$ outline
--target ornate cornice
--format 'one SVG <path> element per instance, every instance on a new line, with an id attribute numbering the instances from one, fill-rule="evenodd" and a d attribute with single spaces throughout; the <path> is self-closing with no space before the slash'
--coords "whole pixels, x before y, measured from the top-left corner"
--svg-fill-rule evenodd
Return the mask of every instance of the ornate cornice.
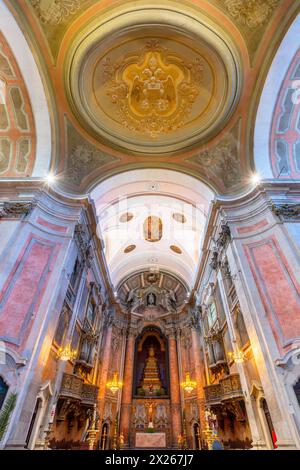
<path id="1" fill-rule="evenodd" d="M 4 202 L 2 206 L 0 204 L 0 219 L 7 218 L 12 219 L 17 219 L 22 218 L 29 214 L 29 213 L 33 207 L 33 203 L 23 202 Z"/>
<path id="2" fill-rule="evenodd" d="M 287 219 L 297 219 L 297 221 L 300 217 L 300 204 L 285 203 L 283 204 L 273 204 L 272 206 L 272 210 L 276 216 L 277 216 L 284 220 Z"/>

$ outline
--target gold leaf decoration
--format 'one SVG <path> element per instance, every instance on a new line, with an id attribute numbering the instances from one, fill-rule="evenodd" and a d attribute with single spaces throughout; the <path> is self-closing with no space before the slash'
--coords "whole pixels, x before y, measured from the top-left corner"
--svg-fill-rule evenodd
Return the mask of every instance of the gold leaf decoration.
<path id="1" fill-rule="evenodd" d="M 139 132 L 147 133 L 152 139 L 156 139 L 159 135 L 168 133 L 182 127 L 191 111 L 193 105 L 200 92 L 203 65 L 201 57 L 191 63 L 186 63 L 182 58 L 176 57 L 165 48 L 161 47 L 158 41 L 152 40 L 147 43 L 140 53 L 134 56 L 130 54 L 117 64 L 112 65 L 109 56 L 103 60 L 103 82 L 106 86 L 106 92 L 113 104 L 117 107 L 118 119 L 121 124 L 128 129 Z"/>

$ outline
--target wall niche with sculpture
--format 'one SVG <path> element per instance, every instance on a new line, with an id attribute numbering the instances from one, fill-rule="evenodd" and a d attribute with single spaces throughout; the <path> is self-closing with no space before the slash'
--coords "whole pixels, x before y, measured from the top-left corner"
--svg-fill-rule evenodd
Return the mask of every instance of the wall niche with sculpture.
<path id="1" fill-rule="evenodd" d="M 137 398 L 148 398 L 152 397 L 159 398 L 169 398 L 169 380 L 168 357 L 168 347 L 166 339 L 159 329 L 153 327 L 145 329 L 136 341 L 135 352 L 135 375 L 133 395 Z"/>

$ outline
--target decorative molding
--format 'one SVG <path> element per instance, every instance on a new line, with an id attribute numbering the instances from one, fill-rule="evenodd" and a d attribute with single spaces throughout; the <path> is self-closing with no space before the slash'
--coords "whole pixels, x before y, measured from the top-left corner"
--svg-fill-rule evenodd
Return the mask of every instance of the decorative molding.
<path id="1" fill-rule="evenodd" d="M 84 3 L 84 0 L 52 0 L 48 1 L 38 0 L 30 0 L 31 5 L 33 6 L 35 10 L 37 15 L 42 23 L 56 26 L 67 21 L 69 17 L 75 15 Z"/>
<path id="2" fill-rule="evenodd" d="M 275 215 L 284 220 L 287 219 L 300 219 L 300 204 L 294 204 L 286 203 L 284 204 L 273 204 L 272 207 L 272 211 L 273 211 Z"/>
<path id="3" fill-rule="evenodd" d="M 215 147 L 205 150 L 194 156 L 186 160 L 186 161 L 200 166 L 202 171 L 209 179 L 213 175 L 221 180 L 226 189 L 233 188 L 231 187 L 240 183 L 241 183 L 241 173 L 239 147 L 239 134 L 240 120 L 236 125 Z"/>
<path id="4" fill-rule="evenodd" d="M 267 23 L 276 8 L 279 4 L 281 0 L 224 0 L 224 3 L 226 10 L 229 14 L 238 24 L 242 26 L 246 26 L 252 30 L 258 28 Z"/>
<path id="5" fill-rule="evenodd" d="M 4 202 L 1 208 L 1 205 L 0 208 L 0 219 L 4 218 L 15 219 L 22 218 L 29 214 L 32 208 L 33 208 L 33 204 L 32 203 L 24 202 Z"/>
<path id="6" fill-rule="evenodd" d="M 66 126 L 67 142 L 66 157 L 67 159 L 66 168 L 64 172 L 64 177 L 67 181 L 67 184 L 75 188 L 82 183 L 83 179 L 93 172 L 108 164 L 110 164 L 118 161 L 121 159 L 105 153 L 97 148 L 89 142 L 73 127 L 71 123 L 67 121 Z"/>
<path id="7" fill-rule="evenodd" d="M 181 57 L 177 57 L 175 53 L 160 45 L 159 40 L 148 40 L 145 46 L 139 51 L 128 54 L 119 62 L 112 64 L 110 57 L 106 56 L 103 62 L 103 80 L 112 103 L 118 110 L 117 115 L 122 126 L 128 129 L 149 134 L 151 139 L 155 139 L 162 134 L 170 133 L 184 126 L 187 118 L 190 114 L 197 97 L 200 93 L 204 67 L 204 62 L 200 56 L 190 63 Z"/>

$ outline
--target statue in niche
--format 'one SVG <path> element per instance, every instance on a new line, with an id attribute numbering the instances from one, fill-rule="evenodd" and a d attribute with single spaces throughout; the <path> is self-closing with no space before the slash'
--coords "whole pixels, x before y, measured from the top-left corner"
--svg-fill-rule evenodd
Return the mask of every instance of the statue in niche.
<path id="1" fill-rule="evenodd" d="M 161 390 L 162 386 L 158 364 L 158 361 L 155 354 L 155 349 L 153 345 L 151 345 L 148 351 L 148 358 L 146 359 L 146 363 L 144 368 L 143 377 L 141 384 L 141 387 L 146 391 L 146 395 L 150 395 L 157 391 L 157 390 Z"/>
<path id="2" fill-rule="evenodd" d="M 155 294 L 151 292 L 147 296 L 147 300 L 146 304 L 151 307 L 156 306 L 156 298 Z"/>

